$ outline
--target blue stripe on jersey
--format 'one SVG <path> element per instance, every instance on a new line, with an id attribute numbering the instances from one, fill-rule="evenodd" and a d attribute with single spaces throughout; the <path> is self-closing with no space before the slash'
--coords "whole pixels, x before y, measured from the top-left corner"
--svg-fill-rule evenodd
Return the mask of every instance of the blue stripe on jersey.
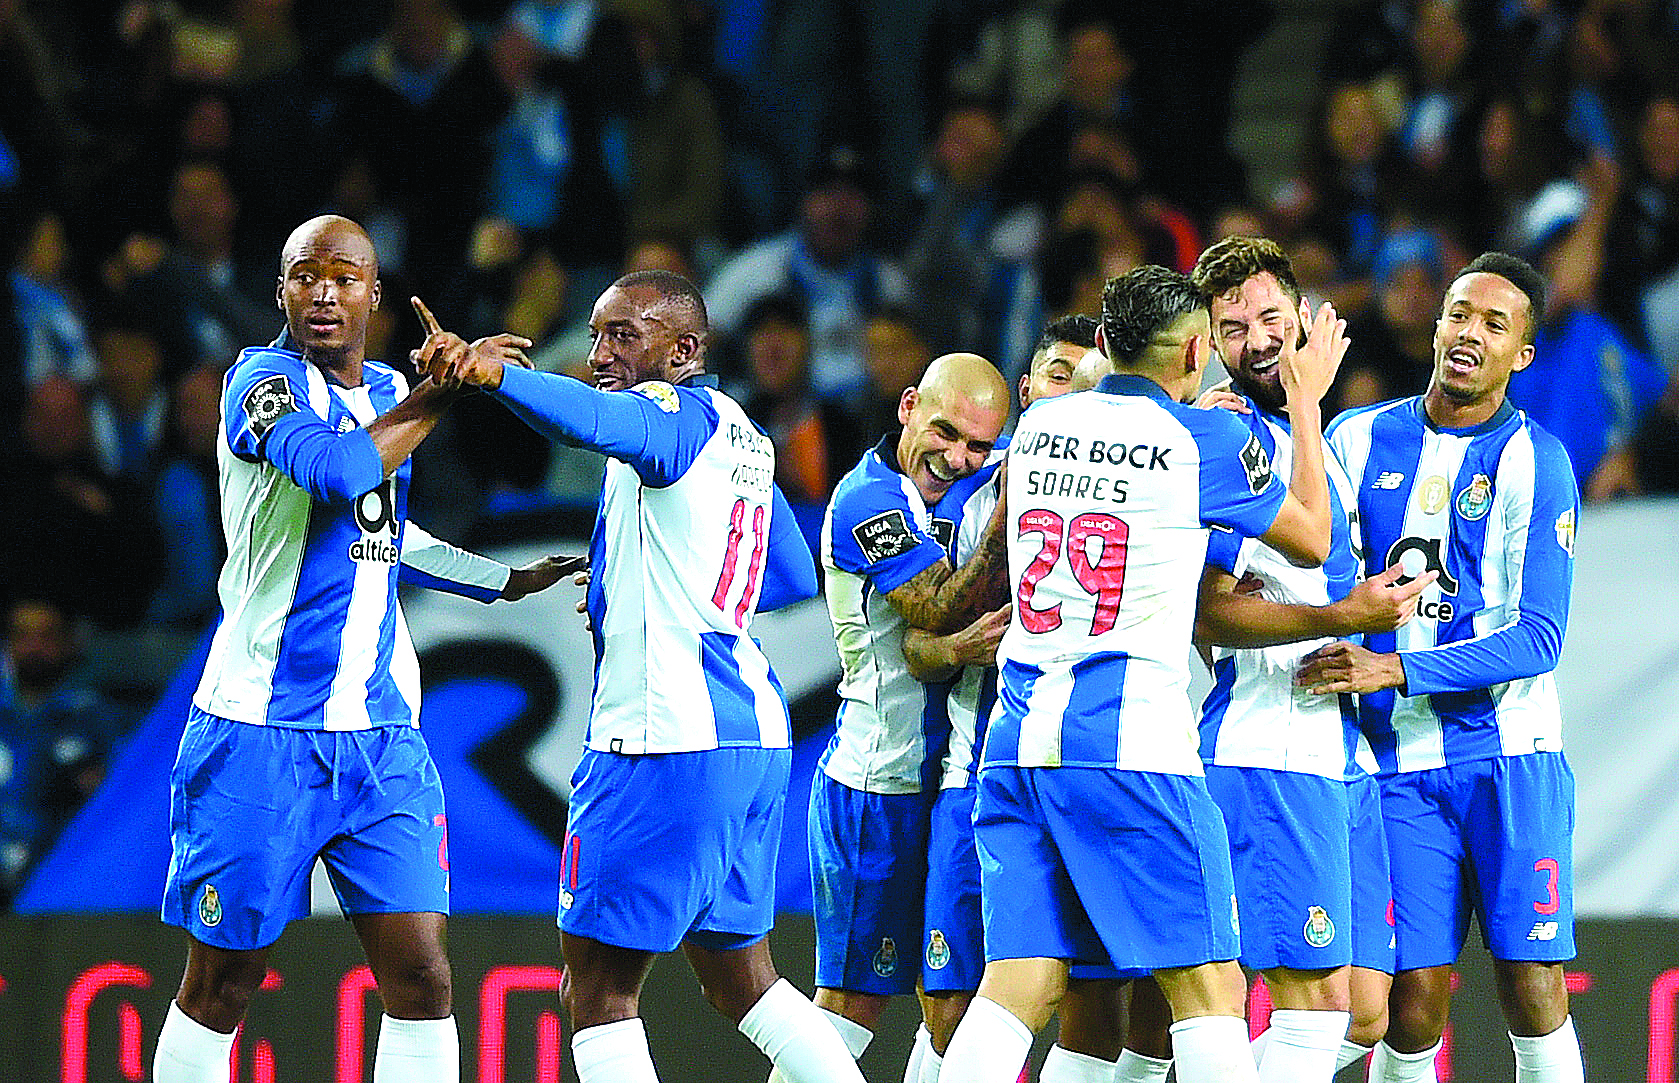
<path id="1" fill-rule="evenodd" d="M 1012 764 L 1018 762 L 1021 724 L 1036 681 L 1043 676 L 1043 670 L 1037 666 L 1012 660 L 1005 660 L 999 672 L 998 695 L 1001 702 L 1001 709 L 996 720 L 998 724 L 990 728 L 981 758 L 982 765 L 996 763 Z"/>
<path id="2" fill-rule="evenodd" d="M 974 724 L 974 735 L 970 760 L 967 766 L 971 784 L 979 769 L 989 729 L 990 720 L 998 699 L 999 675 L 995 667 L 987 667 L 981 677 Z"/>
<path id="3" fill-rule="evenodd" d="M 1358 723 L 1371 749 L 1380 773 L 1389 773 L 1398 770 L 1398 734 L 1391 721 L 1396 695 L 1394 689 L 1385 689 L 1377 692 L 1360 695 L 1361 712 Z M 1391 652 L 1394 646 L 1393 635 L 1389 633 L 1381 636 L 1367 636 L 1371 649 L 1378 652 Z M 1378 645 L 1380 640 L 1386 640 L 1386 646 Z"/>
<path id="4" fill-rule="evenodd" d="M 1118 757 L 1119 722 L 1123 700 L 1125 674 L 1130 655 L 1125 652 L 1103 652 L 1089 655 L 1071 666 L 1073 685 L 1063 719 L 1062 762 L 1073 764 L 1100 764 L 1116 762 Z"/>
<path id="5" fill-rule="evenodd" d="M 1214 684 L 1203 703 L 1200 725 L 1200 754 L 1207 763 L 1213 763 L 1220 729 L 1230 705 L 1233 687 L 1237 677 L 1236 655 L 1231 654 L 1216 659 L 1213 664 Z"/>
<path id="6" fill-rule="evenodd" d="M 1486 528 L 1492 516 L 1468 519 L 1453 508 L 1451 540 L 1446 557 L 1447 569 L 1458 582 L 1452 620 L 1438 624 L 1437 646 L 1475 638 L 1474 618 L 1486 604 L 1481 581 L 1481 561 L 1487 545 Z M 1502 749 L 1493 699 L 1485 689 L 1430 695 L 1430 705 L 1440 718 L 1443 753 L 1448 764 L 1498 756 Z M 1471 443 L 1450 489 L 1453 500 L 1468 487 L 1477 474 L 1496 479 L 1499 461 L 1515 429 L 1508 430 Z"/>
<path id="7" fill-rule="evenodd" d="M 484 602 L 493 602 L 500 597 L 501 592 L 490 588 L 442 578 L 414 568 L 403 563 L 399 568 L 398 579 L 401 584 L 453 594 Z"/>
<path id="8" fill-rule="evenodd" d="M 922 744 L 924 754 L 920 770 L 922 792 L 932 793 L 937 792 L 943 765 L 948 750 L 951 728 L 949 697 L 955 682 L 953 678 L 942 681 L 924 683 L 925 701 L 922 713 Z"/>
<path id="9" fill-rule="evenodd" d="M 715 715 L 718 747 L 756 747 L 763 744 L 755 711 L 756 695 L 745 682 L 733 653 L 737 637 L 714 631 L 700 632 L 701 666 Z"/>

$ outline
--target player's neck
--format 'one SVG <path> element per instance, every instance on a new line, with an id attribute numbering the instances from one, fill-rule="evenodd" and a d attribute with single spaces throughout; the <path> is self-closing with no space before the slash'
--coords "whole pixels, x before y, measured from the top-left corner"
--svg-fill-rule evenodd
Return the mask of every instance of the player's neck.
<path id="1" fill-rule="evenodd" d="M 333 382 L 343 387 L 350 388 L 356 387 L 362 384 L 364 352 L 359 350 L 353 352 L 347 351 L 343 354 L 318 352 L 305 349 L 304 354 L 305 360 L 317 366 Z"/>
<path id="2" fill-rule="evenodd" d="M 1490 394 L 1470 402 L 1462 402 L 1452 399 L 1436 384 L 1431 384 L 1423 397 L 1424 410 L 1430 422 L 1436 427 L 1442 429 L 1468 429 L 1481 425 L 1496 415 L 1504 403 L 1506 395 L 1502 391 L 1494 396 Z"/>

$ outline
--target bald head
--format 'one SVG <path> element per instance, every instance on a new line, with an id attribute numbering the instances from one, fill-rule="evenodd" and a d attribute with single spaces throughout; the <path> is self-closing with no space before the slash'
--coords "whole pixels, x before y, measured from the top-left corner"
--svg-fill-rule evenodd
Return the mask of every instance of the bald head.
<path id="1" fill-rule="evenodd" d="M 975 354 L 955 353 L 942 356 L 930 363 L 918 386 L 906 389 L 900 399 L 898 417 L 904 428 L 898 443 L 897 454 L 899 469 L 910 478 L 928 504 L 936 503 L 956 480 L 973 474 L 985 463 L 1008 415 L 1011 403 L 1006 382 L 991 362 Z"/>
<path id="2" fill-rule="evenodd" d="M 369 268 L 374 279 L 378 277 L 378 259 L 373 243 L 363 228 L 353 220 L 339 215 L 327 214 L 310 219 L 294 229 L 282 247 L 280 259 L 280 270 L 283 277 L 288 266 L 305 253 L 328 251 L 342 253 L 356 258 Z"/>
<path id="3" fill-rule="evenodd" d="M 351 219 L 327 214 L 307 221 L 292 232 L 283 247 L 275 301 L 286 316 L 290 339 L 311 361 L 334 369 L 349 365 L 341 374 L 352 387 L 360 381 L 360 363 L 365 355 L 367 324 L 380 299 L 379 266 L 374 246 L 365 231 Z"/>

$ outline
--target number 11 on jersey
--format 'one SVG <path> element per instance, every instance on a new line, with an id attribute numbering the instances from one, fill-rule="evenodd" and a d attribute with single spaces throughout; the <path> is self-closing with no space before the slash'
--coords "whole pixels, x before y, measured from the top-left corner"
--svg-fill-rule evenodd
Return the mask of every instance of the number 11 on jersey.
<path id="1" fill-rule="evenodd" d="M 743 628 L 758 581 L 763 570 L 767 537 L 766 525 L 769 512 L 766 505 L 754 504 L 751 513 L 751 527 L 753 535 L 753 544 L 746 571 L 745 584 L 734 610 L 733 619 L 737 627 Z M 736 577 L 740 556 L 740 544 L 744 537 L 748 503 L 744 498 L 737 498 L 730 512 L 730 528 L 726 550 L 712 598 L 713 605 L 723 612 L 728 612 L 727 600 Z"/>

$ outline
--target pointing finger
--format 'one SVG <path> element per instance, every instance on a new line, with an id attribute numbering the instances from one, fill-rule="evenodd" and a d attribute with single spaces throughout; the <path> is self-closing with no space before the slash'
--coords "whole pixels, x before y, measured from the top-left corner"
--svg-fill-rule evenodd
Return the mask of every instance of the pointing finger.
<path id="1" fill-rule="evenodd" d="M 1408 599 L 1418 595 L 1438 578 L 1438 572 L 1430 571 L 1401 587 L 1396 592 L 1396 597 L 1402 599 Z"/>
<path id="2" fill-rule="evenodd" d="M 417 295 L 411 297 L 411 302 L 428 336 L 440 334 L 442 330 L 437 320 L 422 300 Z"/>

